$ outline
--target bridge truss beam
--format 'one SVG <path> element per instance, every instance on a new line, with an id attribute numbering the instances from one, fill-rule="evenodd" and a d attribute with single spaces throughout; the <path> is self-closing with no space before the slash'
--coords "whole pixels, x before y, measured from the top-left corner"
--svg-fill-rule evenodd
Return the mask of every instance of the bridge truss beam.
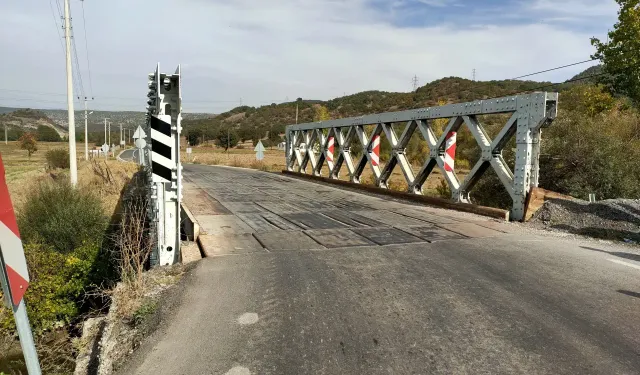
<path id="1" fill-rule="evenodd" d="M 492 168 L 512 199 L 511 220 L 523 220 L 525 201 L 531 188 L 538 186 L 541 128 L 550 125 L 557 115 L 558 93 L 538 92 L 527 94 L 433 107 L 317 122 L 292 125 L 286 127 L 286 166 L 289 171 L 307 173 L 307 166 L 311 163 L 311 173 L 320 177 L 326 161 L 329 178 L 338 179 L 341 168 L 345 164 L 351 183 L 359 183 L 365 167 L 370 165 L 377 187 L 388 188 L 388 183 L 395 166 L 399 167 L 407 183 L 409 193 L 421 194 L 424 183 L 436 167 L 440 170 L 450 189 L 454 202 L 471 203 L 469 193 L 486 170 Z M 463 126 L 468 128 L 481 152 L 481 156 L 464 180 L 460 181 L 454 171 L 445 167 L 445 144 L 449 133 L 458 131 Z M 406 155 L 407 146 L 416 129 L 429 146 L 429 154 L 421 168 L 415 174 Z M 512 114 L 494 139 L 490 138 L 477 116 L 490 114 Z M 389 159 L 382 169 L 379 164 L 374 149 L 383 133 L 392 150 Z M 516 140 L 515 164 L 512 172 L 502 155 L 503 149 L 514 136 Z M 448 124 L 441 136 L 437 137 L 433 130 L 431 120 L 449 118 Z M 353 141 L 363 148 L 362 156 L 355 162 L 350 147 Z M 335 163 L 329 147 L 330 142 L 339 150 Z M 405 123 L 403 133 L 398 136 L 395 128 L 397 123 Z M 373 129 L 368 135 L 365 126 L 372 125 Z"/>

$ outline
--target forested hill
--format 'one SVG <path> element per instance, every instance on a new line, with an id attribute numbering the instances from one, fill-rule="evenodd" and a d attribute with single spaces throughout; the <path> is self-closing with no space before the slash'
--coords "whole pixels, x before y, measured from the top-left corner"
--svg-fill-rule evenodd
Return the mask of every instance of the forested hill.
<path id="1" fill-rule="evenodd" d="M 367 91 L 326 101 L 299 99 L 299 123 L 317 121 L 317 107 L 322 106 L 326 107 L 325 116 L 331 119 L 432 106 L 440 104 L 462 102 L 507 95 L 535 89 L 551 84 L 550 82 L 521 81 L 512 80 L 498 81 L 475 81 L 454 77 L 450 77 L 434 81 L 422 87 L 418 88 L 416 92 L 404 93 L 377 91 Z M 273 104 L 256 108 L 245 106 L 235 108 L 230 111 L 220 114 L 214 118 L 184 121 L 183 124 L 187 132 L 192 134 L 192 139 L 199 138 L 214 139 L 222 131 L 232 130 L 243 140 L 256 139 L 268 136 L 273 141 L 280 139 L 276 134 L 283 133 L 286 125 L 295 123 L 296 101 L 279 104 Z M 567 84 L 553 88 L 561 91 Z"/>

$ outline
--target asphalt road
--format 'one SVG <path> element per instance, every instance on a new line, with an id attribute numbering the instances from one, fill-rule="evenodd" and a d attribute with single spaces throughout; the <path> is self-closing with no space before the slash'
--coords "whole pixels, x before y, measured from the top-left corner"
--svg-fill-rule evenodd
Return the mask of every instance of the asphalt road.
<path id="1" fill-rule="evenodd" d="M 122 151 L 119 155 L 119 156 L 122 160 L 129 161 L 136 161 L 138 157 L 138 149 L 130 149 Z"/>
<path id="2" fill-rule="evenodd" d="M 142 346 L 120 373 L 125 374 L 608 374 L 640 374 L 640 256 L 634 248 L 531 230 L 518 225 L 501 225 L 476 216 L 410 205 L 271 174 L 223 167 L 185 166 L 185 199 L 208 234 L 202 238 L 209 257 L 200 261 L 183 282 L 183 293 L 167 321 Z"/>

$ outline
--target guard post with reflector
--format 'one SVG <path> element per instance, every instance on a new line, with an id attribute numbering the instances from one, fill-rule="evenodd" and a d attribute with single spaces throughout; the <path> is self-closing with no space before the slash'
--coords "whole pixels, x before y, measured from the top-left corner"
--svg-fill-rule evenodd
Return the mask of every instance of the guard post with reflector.
<path id="1" fill-rule="evenodd" d="M 151 258 L 152 265 L 170 265 L 180 261 L 180 204 L 182 197 L 181 188 L 182 182 L 181 175 L 180 150 L 181 116 L 182 105 L 181 100 L 181 74 L 179 65 L 174 74 L 165 74 L 160 72 L 159 63 L 154 73 L 149 74 L 148 112 L 147 121 L 150 148 L 146 148 L 148 155 L 147 159 L 151 183 L 151 219 L 153 229 L 156 235 L 155 250 Z"/>
<path id="2" fill-rule="evenodd" d="M 7 307 L 12 308 L 20 341 L 29 375 L 41 374 L 39 362 L 26 310 L 26 306 L 23 298 L 29 285 L 29 276 L 23 247 L 18 228 L 16 219 L 5 178 L 5 170 L 0 154 L 0 282 Z"/>

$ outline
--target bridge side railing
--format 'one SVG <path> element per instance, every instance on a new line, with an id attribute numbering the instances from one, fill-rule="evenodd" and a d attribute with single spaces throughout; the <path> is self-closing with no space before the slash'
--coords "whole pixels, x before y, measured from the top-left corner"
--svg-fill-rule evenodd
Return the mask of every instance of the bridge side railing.
<path id="1" fill-rule="evenodd" d="M 292 125 L 286 127 L 286 168 L 291 172 L 307 173 L 307 165 L 311 164 L 311 173 L 319 177 L 326 162 L 329 178 L 338 179 L 341 168 L 345 165 L 351 182 L 358 184 L 366 166 L 370 165 L 377 187 L 388 188 L 388 182 L 395 167 L 399 166 L 407 183 L 409 193 L 422 194 L 423 184 L 436 167 L 441 171 L 450 189 L 452 201 L 471 204 L 469 193 L 486 170 L 491 166 L 513 201 L 510 216 L 511 220 L 523 220 L 526 198 L 531 188 L 538 186 L 541 128 L 550 125 L 557 115 L 558 93 L 537 92 L 527 94 L 433 107 L 317 122 Z M 446 163 L 451 154 L 446 153 L 445 147 L 449 135 L 458 131 L 463 125 L 467 127 L 481 150 L 481 156 L 464 180 L 460 181 L 451 167 Z M 430 154 L 418 172 L 414 173 L 406 154 L 406 149 L 416 129 L 428 144 Z M 490 114 L 512 114 L 495 138 L 491 139 L 477 116 Z M 514 135 L 516 139 L 515 166 L 511 171 L 502 155 L 503 149 Z M 391 156 L 382 169 L 379 162 L 379 144 L 382 132 L 391 148 Z M 437 137 L 432 128 L 432 120 L 448 118 L 448 123 L 441 136 Z M 362 156 L 355 163 L 350 146 L 354 138 L 363 148 Z M 407 123 L 399 137 L 393 123 Z M 374 127 L 369 135 L 365 128 L 368 124 Z M 333 149 L 338 150 L 335 159 Z"/>

